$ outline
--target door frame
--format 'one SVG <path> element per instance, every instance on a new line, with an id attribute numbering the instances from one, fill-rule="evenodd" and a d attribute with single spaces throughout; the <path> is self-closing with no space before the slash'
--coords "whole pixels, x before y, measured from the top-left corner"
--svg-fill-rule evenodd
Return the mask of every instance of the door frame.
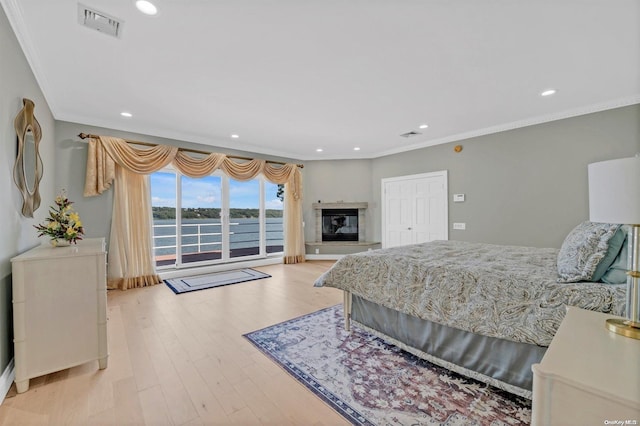
<path id="1" fill-rule="evenodd" d="M 381 241 L 381 248 L 387 248 L 386 217 L 387 214 L 386 209 L 386 198 L 385 187 L 386 183 L 407 180 L 426 178 L 441 177 L 444 181 L 445 204 L 444 209 L 445 220 L 444 239 L 448 240 L 449 221 L 448 218 L 448 205 L 449 201 L 448 188 L 448 171 L 446 170 L 402 176 L 381 179 L 381 226 L 382 230 Z"/>

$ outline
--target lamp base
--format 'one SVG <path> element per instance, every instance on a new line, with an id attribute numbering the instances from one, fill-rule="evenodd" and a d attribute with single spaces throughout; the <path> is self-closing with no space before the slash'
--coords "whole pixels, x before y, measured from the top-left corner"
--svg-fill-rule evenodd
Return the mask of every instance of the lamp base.
<path id="1" fill-rule="evenodd" d="M 617 319 L 606 319 L 606 325 L 607 329 L 612 332 L 618 334 L 635 339 L 640 340 L 640 324 L 629 320 Z"/>

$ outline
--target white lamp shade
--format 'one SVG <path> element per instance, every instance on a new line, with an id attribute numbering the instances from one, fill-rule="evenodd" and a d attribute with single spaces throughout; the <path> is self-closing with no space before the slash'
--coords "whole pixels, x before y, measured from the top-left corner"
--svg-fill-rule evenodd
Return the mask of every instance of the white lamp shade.
<path id="1" fill-rule="evenodd" d="M 588 165 L 589 195 L 589 205 L 590 221 L 595 222 L 622 224 L 640 224 L 640 156 L 593 163 Z"/>

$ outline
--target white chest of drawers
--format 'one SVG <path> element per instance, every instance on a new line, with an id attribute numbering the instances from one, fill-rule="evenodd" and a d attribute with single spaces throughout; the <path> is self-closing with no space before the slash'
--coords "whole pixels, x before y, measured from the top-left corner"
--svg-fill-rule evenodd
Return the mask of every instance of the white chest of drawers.
<path id="1" fill-rule="evenodd" d="M 15 378 L 18 394 L 27 391 L 29 387 L 29 379 L 98 359 L 99 369 L 106 368 L 108 356 L 106 314 L 106 251 L 103 237 L 79 241 L 75 246 L 54 248 L 47 245 L 41 245 L 11 259 L 12 266 Z"/>

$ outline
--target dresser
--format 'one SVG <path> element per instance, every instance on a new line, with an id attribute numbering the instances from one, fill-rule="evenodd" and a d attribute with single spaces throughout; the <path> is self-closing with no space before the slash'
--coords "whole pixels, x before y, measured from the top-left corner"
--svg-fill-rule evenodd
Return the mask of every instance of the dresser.
<path id="1" fill-rule="evenodd" d="M 615 316 L 569 307 L 566 315 L 541 362 L 532 366 L 533 374 L 533 400 L 532 425 L 604 425 L 608 424 L 633 425 L 640 425 L 640 341 L 609 332 L 605 327 L 605 320 Z"/>
<path id="2" fill-rule="evenodd" d="M 96 360 L 100 369 L 106 368 L 108 356 L 106 310 L 106 256 L 104 238 L 89 238 L 67 247 L 52 247 L 47 243 L 34 248 L 11 259 L 12 267 L 15 379 L 18 394 L 28 391 L 29 379 Z"/>

